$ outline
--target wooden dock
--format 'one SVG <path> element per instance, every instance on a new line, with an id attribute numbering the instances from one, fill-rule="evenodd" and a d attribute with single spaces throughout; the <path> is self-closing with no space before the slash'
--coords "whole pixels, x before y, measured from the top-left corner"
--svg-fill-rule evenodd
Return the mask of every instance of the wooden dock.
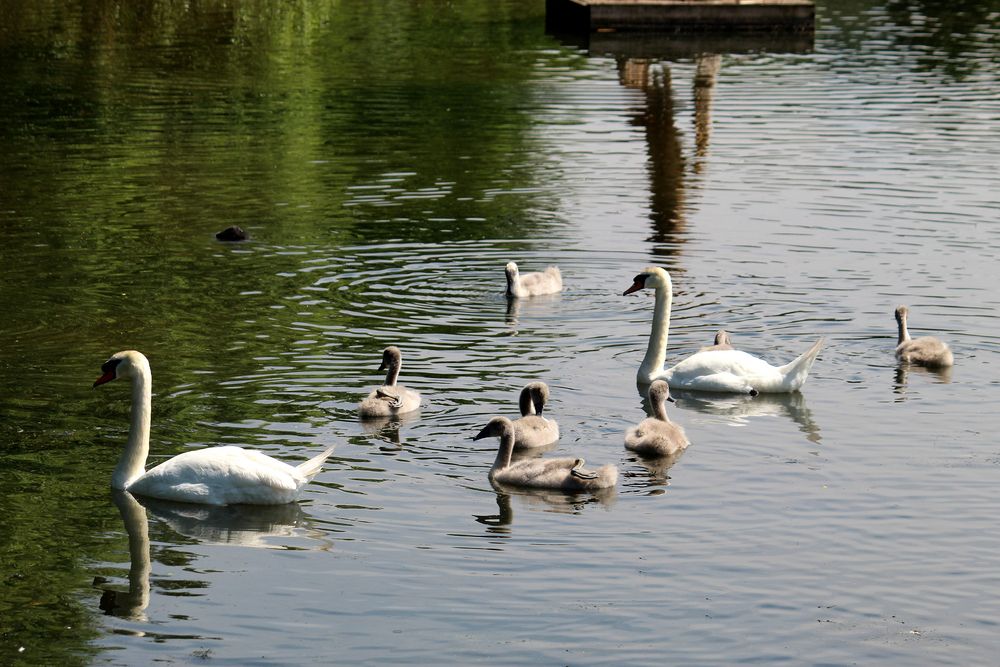
<path id="1" fill-rule="evenodd" d="M 813 32 L 816 9 L 812 0 L 546 0 L 546 30 L 550 32 L 685 32 Z"/>

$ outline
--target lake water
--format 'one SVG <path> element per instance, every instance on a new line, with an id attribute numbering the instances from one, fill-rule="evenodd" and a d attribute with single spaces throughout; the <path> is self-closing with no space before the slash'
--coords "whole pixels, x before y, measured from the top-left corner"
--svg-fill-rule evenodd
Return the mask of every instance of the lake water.
<path id="1" fill-rule="evenodd" d="M 542 2 L 148 3 L 139 8 L 92 2 L 0 4 L 0 313 L 0 664 L 506 664 L 515 665 L 762 664 L 985 664 L 995 660 L 1000 618 L 1000 418 L 998 78 L 998 2 L 819 2 L 815 40 L 647 44 L 597 40 L 584 46 L 545 33 Z M 108 355 L 130 347 L 148 354 L 154 374 L 152 460 L 217 443 L 245 445 L 295 463 L 336 442 L 337 451 L 297 505 L 264 509 L 141 505 L 107 488 L 128 427 L 129 393 L 123 382 L 90 389 Z M 676 285 L 669 360 L 705 345 L 724 326 L 740 348 L 784 364 L 822 335 L 827 342 L 802 392 L 784 396 L 718 397 L 684 394 L 669 411 L 693 443 L 675 462 L 646 463 L 623 450 L 623 432 L 646 414 L 634 379 L 650 329 L 652 294 L 621 295 L 649 263 L 670 269 Z M 614 492 L 599 495 L 497 494 L 486 480 L 497 442 L 471 439 L 493 414 L 515 415 L 521 385 L 545 380 L 563 437 L 551 452 L 618 464 L 623 476 Z M 390 343 L 404 349 L 403 382 L 423 393 L 426 406 L 402 423 L 359 423 L 355 404 L 379 379 L 380 350 Z M 956 366 L 945 373 L 896 366 L 893 308 L 909 304 L 913 334 L 935 334 L 952 344 Z M 507 304 L 502 266 L 511 259 L 527 271 L 558 263 L 567 289 L 560 295 Z M 220 244 L 213 234 L 234 223 L 252 234 L 246 243 Z"/>

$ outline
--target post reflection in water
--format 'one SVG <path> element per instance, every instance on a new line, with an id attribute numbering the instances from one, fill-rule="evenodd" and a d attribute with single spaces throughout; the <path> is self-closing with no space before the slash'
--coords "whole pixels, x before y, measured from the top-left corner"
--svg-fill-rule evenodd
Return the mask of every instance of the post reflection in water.
<path id="1" fill-rule="evenodd" d="M 643 91 L 645 95 L 645 107 L 633 117 L 633 125 L 643 127 L 645 131 L 650 174 L 651 214 L 654 232 L 648 240 L 655 244 L 654 254 L 673 254 L 672 250 L 663 249 L 664 245 L 673 246 L 680 241 L 677 234 L 682 231 L 686 221 L 684 208 L 687 191 L 694 184 L 687 182 L 685 173 L 688 162 L 684 157 L 680 132 L 676 126 L 671 76 L 668 64 L 648 58 L 620 57 L 617 61 L 620 82 L 623 86 Z M 720 54 L 707 53 L 695 56 L 696 68 L 693 85 L 696 160 L 692 160 L 692 173 L 699 174 L 708 152 L 711 131 L 711 109 L 716 81 L 721 65 Z"/>

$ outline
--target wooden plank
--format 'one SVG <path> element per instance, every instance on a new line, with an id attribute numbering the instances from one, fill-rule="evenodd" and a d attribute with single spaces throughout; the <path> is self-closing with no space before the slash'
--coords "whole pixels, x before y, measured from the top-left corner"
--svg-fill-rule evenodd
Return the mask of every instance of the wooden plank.
<path id="1" fill-rule="evenodd" d="M 546 0 L 546 24 L 549 29 L 559 31 L 649 31 L 672 32 L 712 31 L 813 31 L 816 9 L 812 0 Z"/>

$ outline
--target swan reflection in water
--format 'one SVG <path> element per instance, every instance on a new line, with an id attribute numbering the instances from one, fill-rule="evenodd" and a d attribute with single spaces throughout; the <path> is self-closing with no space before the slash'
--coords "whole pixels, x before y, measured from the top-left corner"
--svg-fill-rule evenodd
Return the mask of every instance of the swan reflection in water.
<path id="1" fill-rule="evenodd" d="M 580 513 L 587 505 L 598 505 L 609 509 L 616 499 L 616 491 L 614 487 L 580 493 L 570 493 L 544 489 L 531 489 L 520 487 L 506 486 L 494 483 L 498 514 L 472 515 L 477 522 L 489 526 L 491 532 L 504 534 L 509 533 L 508 527 L 513 523 L 513 497 L 518 498 L 517 505 L 530 510 L 566 514 Z"/>
<path id="2" fill-rule="evenodd" d="M 128 538 L 130 562 L 128 591 L 121 591 L 102 577 L 95 577 L 94 586 L 103 590 L 99 606 L 106 614 L 137 621 L 147 621 L 145 611 L 149 604 L 151 566 L 148 512 L 177 533 L 200 542 L 235 545 L 246 547 L 289 548 L 275 543 L 275 538 L 284 538 L 306 535 L 311 536 L 327 548 L 325 539 L 305 528 L 306 517 L 299 503 L 269 506 L 232 505 L 228 506 L 211 506 L 182 503 L 146 498 L 138 499 L 127 491 L 115 490 L 112 498 L 121 515 Z"/>
<path id="3" fill-rule="evenodd" d="M 149 604 L 150 584 L 149 580 L 151 568 L 149 546 L 148 524 L 145 509 L 129 492 L 116 489 L 113 493 L 113 500 L 122 517 L 128 538 L 130 562 L 128 591 L 122 591 L 112 587 L 103 577 L 95 577 L 94 585 L 103 591 L 98 607 L 106 614 L 137 621 L 147 621 L 145 611 Z"/>
<path id="4" fill-rule="evenodd" d="M 164 523 L 177 533 L 200 542 L 234 546 L 285 549 L 293 547 L 280 543 L 288 538 L 304 537 L 314 539 L 321 543 L 320 549 L 325 549 L 327 545 L 321 534 L 308 528 L 307 516 L 299 503 L 268 506 L 240 505 L 220 506 L 205 506 L 142 498 L 141 503 L 157 519 Z"/>
<path id="5" fill-rule="evenodd" d="M 799 429 L 805 436 L 807 441 L 818 445 L 821 441 L 820 428 L 806 404 L 805 395 L 798 391 L 781 394 L 761 394 L 754 396 L 735 394 L 718 394 L 709 392 L 689 391 L 671 388 L 670 393 L 676 400 L 675 409 L 691 410 L 705 414 L 720 417 L 734 424 L 746 424 L 750 418 L 774 416 L 787 417 L 797 424 Z M 636 384 L 640 395 L 645 396 L 648 385 Z M 644 397 L 644 406 L 648 410 Z"/>
<path id="6" fill-rule="evenodd" d="M 951 382 L 953 367 L 928 367 L 901 361 L 896 367 L 894 375 L 893 392 L 897 395 L 894 401 L 899 402 L 906 401 L 909 381 L 911 375 L 929 378 L 932 382 L 940 384 L 947 384 Z"/>

